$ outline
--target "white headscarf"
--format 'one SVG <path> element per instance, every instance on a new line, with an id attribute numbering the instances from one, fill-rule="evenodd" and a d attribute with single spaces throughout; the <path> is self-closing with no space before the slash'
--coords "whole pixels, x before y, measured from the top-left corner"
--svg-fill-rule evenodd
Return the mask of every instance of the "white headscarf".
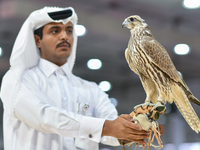
<path id="1" fill-rule="evenodd" d="M 13 47 L 10 59 L 10 66 L 11 66 L 9 70 L 4 76 L 2 82 L 1 91 L 1 95 L 0 95 L 4 105 L 4 109 L 8 114 L 12 116 L 13 110 L 13 102 L 15 98 L 17 90 L 18 90 L 21 79 L 25 70 L 29 69 L 37 65 L 39 61 L 40 57 L 39 51 L 36 45 L 34 37 L 34 30 L 35 30 L 51 22 L 61 22 L 65 24 L 70 21 L 71 21 L 74 26 L 77 24 L 77 15 L 72 7 L 61 8 L 55 7 L 44 7 L 43 9 L 37 10 L 31 13 L 22 26 L 17 37 Z M 49 12 L 53 12 L 65 10 L 68 10 L 69 8 L 72 12 L 72 16 L 69 17 L 65 19 L 59 20 L 53 20 L 48 14 Z M 69 70 L 72 71 L 75 61 L 76 50 L 77 42 L 77 37 L 76 32 L 73 32 L 74 41 L 71 54 L 67 60 L 68 64 Z"/>

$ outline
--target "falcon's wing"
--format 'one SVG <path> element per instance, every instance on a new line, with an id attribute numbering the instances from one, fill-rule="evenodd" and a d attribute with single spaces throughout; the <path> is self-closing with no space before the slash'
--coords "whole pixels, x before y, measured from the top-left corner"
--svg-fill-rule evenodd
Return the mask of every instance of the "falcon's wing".
<path id="1" fill-rule="evenodd" d="M 188 87 L 183 79 L 177 71 L 170 57 L 164 47 L 158 42 L 153 38 L 148 36 L 143 38 L 141 46 L 142 50 L 144 50 L 147 55 L 147 56 L 151 62 L 165 73 L 171 78 L 175 81 L 180 83 L 181 85 L 182 83 L 182 89 L 183 87 L 185 92 L 188 97 L 189 101 L 194 103 L 200 106 L 200 101 L 195 97 L 194 97 L 192 93 Z"/>
<path id="2" fill-rule="evenodd" d="M 131 57 L 130 58 L 128 47 L 125 51 L 125 57 L 131 70 L 137 74 L 138 74 L 133 64 Z"/>
<path id="3" fill-rule="evenodd" d="M 170 57 L 164 47 L 158 42 L 154 39 L 154 38 L 146 36 L 148 37 L 143 37 L 142 44 L 140 44 L 140 45 L 142 49 L 147 55 L 147 56 L 151 62 L 159 68 L 171 78 L 177 82 L 179 82 L 183 84 L 184 85 L 183 81 L 182 83 L 182 78 L 178 72 L 177 71 Z"/>

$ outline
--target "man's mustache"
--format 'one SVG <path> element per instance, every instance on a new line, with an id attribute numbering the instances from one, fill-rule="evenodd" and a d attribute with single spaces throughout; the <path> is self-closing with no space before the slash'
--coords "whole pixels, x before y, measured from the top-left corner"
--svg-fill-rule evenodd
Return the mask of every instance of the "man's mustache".
<path id="1" fill-rule="evenodd" d="M 62 42 L 58 44 L 57 44 L 56 48 L 57 48 L 66 43 L 66 45 L 67 43 L 70 48 L 71 46 L 71 45 L 68 41 L 64 41 Z"/>

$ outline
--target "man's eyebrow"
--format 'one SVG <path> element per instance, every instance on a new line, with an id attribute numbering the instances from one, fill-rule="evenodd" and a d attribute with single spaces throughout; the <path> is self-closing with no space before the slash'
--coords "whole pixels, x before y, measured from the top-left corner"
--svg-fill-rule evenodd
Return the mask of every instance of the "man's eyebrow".
<path id="1" fill-rule="evenodd" d="M 73 26 L 68 26 L 65 28 L 72 28 L 73 30 Z"/>
<path id="2" fill-rule="evenodd" d="M 57 26 L 53 26 L 48 29 L 59 29 L 61 27 Z"/>
<path id="3" fill-rule="evenodd" d="M 49 28 L 50 30 L 55 29 L 60 29 L 62 27 L 58 26 L 53 26 Z M 70 29 L 69 28 L 73 29 L 73 26 L 67 26 L 66 29 Z"/>

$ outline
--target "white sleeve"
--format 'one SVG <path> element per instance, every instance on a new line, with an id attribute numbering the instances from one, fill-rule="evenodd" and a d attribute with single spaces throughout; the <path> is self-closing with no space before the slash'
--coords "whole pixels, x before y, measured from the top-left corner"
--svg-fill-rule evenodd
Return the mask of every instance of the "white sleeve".
<path id="1" fill-rule="evenodd" d="M 13 110 L 14 108 L 14 116 L 21 121 L 33 128 L 41 132 L 48 133 L 56 133 L 62 136 L 73 137 L 88 139 L 96 142 L 100 142 L 102 130 L 105 119 L 99 118 L 89 117 L 73 113 L 70 113 L 64 110 L 54 106 L 48 103 L 48 100 L 44 94 L 42 93 L 34 82 L 34 81 L 29 78 L 25 78 L 22 82 L 18 91 L 15 96 Z"/>
<path id="2" fill-rule="evenodd" d="M 96 116 L 99 118 L 105 118 L 107 120 L 113 120 L 117 118 L 118 116 L 118 115 L 117 111 L 115 107 L 111 102 L 107 94 L 104 92 L 98 87 L 99 91 L 98 89 L 98 100 L 96 106 Z M 117 146 L 119 146 L 119 143 L 117 139 L 113 137 L 109 136 L 103 136 L 101 139 L 101 143 L 108 145 Z"/>

